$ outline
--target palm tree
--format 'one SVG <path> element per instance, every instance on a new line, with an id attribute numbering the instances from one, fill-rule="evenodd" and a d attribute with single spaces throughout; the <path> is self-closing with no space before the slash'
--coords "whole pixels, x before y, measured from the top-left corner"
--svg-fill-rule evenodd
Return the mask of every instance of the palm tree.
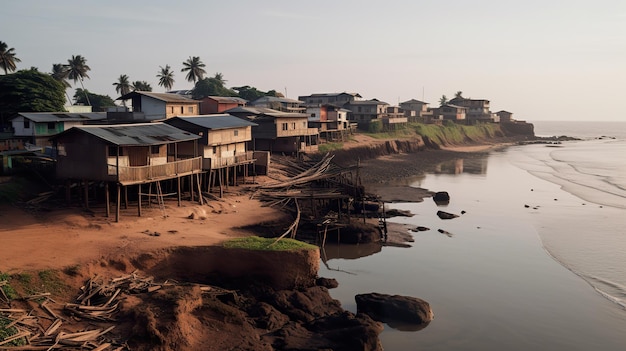
<path id="1" fill-rule="evenodd" d="M 132 83 L 131 86 L 134 91 L 144 91 L 151 92 L 152 90 L 152 86 L 151 88 L 150 84 L 145 81 L 136 81 Z"/>
<path id="2" fill-rule="evenodd" d="M 455 98 L 463 99 L 462 95 L 462 91 L 457 91 L 455 94 Z"/>
<path id="3" fill-rule="evenodd" d="M 113 85 L 115 86 L 116 92 L 122 96 L 123 96 L 131 92 L 131 85 L 129 81 L 129 77 L 128 76 L 124 74 L 119 76 L 118 81 L 112 84 Z M 126 100 L 122 100 L 123 105 L 126 106 Z"/>
<path id="4" fill-rule="evenodd" d="M 160 71 L 158 75 L 156 76 L 160 79 L 159 80 L 158 86 L 159 85 L 163 87 L 168 91 L 172 89 L 174 82 L 174 72 L 170 70 L 172 68 L 168 65 L 167 64 L 164 68 L 160 66 Z"/>
<path id="5" fill-rule="evenodd" d="M 116 92 L 123 96 L 131 92 L 132 87 L 129 81 L 129 77 L 128 76 L 124 74 L 119 76 L 118 81 L 112 84 L 113 85 L 115 86 Z"/>
<path id="6" fill-rule="evenodd" d="M 72 87 L 68 81 L 68 77 L 69 73 L 68 66 L 63 64 L 53 64 L 52 72 L 51 75 L 54 79 L 62 84 L 66 90 L 65 92 L 67 97 L 70 104 L 72 103 L 72 101 L 67 92 L 67 88 L 68 88 Z"/>
<path id="7" fill-rule="evenodd" d="M 90 67 L 86 64 L 86 60 L 83 56 L 79 55 L 72 55 L 72 58 L 68 60 L 68 78 L 72 80 L 76 83 L 76 81 L 80 81 L 83 92 L 86 91 L 84 87 L 83 82 L 84 78 L 90 78 L 87 72 L 90 71 Z M 88 95 L 85 92 L 85 95 L 88 105 L 91 106 Z"/>
<path id="8" fill-rule="evenodd" d="M 4 42 L 0 40 L 0 67 L 2 67 L 6 76 L 9 71 L 13 73 L 16 69 L 15 62 L 21 62 L 21 60 L 15 56 L 14 48 L 8 48 L 8 45 Z"/>
<path id="9" fill-rule="evenodd" d="M 216 73 L 215 74 L 214 79 L 223 87 L 225 85 L 226 81 L 224 78 L 222 73 L 218 72 Z"/>
<path id="10" fill-rule="evenodd" d="M 200 59 L 199 57 L 195 56 L 193 57 L 189 57 L 188 61 L 183 62 L 184 68 L 180 72 L 187 72 L 186 79 L 190 82 L 194 81 L 194 85 L 198 80 L 202 80 L 207 71 L 202 68 L 206 66 Z"/>
<path id="11" fill-rule="evenodd" d="M 441 106 L 442 106 L 448 103 L 448 100 L 446 96 L 444 95 L 443 94 L 439 101 L 440 105 Z"/>

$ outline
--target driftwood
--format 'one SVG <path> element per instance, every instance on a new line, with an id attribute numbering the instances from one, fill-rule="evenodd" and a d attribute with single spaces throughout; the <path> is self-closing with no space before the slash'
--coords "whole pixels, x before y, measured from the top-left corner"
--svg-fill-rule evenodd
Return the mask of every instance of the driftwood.
<path id="1" fill-rule="evenodd" d="M 4 328 L 15 332 L 0 342 L 0 351 L 19 350 L 29 351 L 44 350 L 78 350 L 105 351 L 121 351 L 129 349 L 123 343 L 112 340 L 106 335 L 116 327 L 111 324 L 115 319 L 121 297 L 125 294 L 140 293 L 151 293 L 166 286 L 179 285 L 176 281 L 171 280 L 160 283 L 154 282 L 154 277 L 143 277 L 135 272 L 107 281 L 97 275 L 87 281 L 81 288 L 81 292 L 74 302 L 63 304 L 63 312 L 75 318 L 95 321 L 94 325 L 105 325 L 94 329 L 68 332 L 65 328 L 65 319 L 47 305 L 52 301 L 47 293 L 40 293 L 22 298 L 26 300 L 40 298 L 47 299 L 39 305 L 44 314 L 37 315 L 34 310 L 15 308 L 0 308 L 0 317 L 9 321 Z M 237 299 L 237 292 L 215 286 L 196 284 L 185 284 L 199 286 L 202 293 L 215 296 L 224 295 L 231 295 Z M 51 320 L 47 315 L 53 316 Z"/>

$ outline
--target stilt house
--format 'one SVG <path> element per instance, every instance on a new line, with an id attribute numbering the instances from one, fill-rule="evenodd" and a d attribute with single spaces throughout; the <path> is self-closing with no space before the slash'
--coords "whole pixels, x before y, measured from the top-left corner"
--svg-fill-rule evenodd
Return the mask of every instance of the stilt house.
<path id="1" fill-rule="evenodd" d="M 233 181 L 236 185 L 236 178 L 238 173 L 245 177 L 248 173 L 248 166 L 255 162 L 254 152 L 247 149 L 246 143 L 252 140 L 252 127 L 258 124 L 228 114 L 207 115 L 169 118 L 165 123 L 199 136 L 199 142 L 203 159 L 203 169 L 209 173 L 208 186 L 210 191 L 211 184 L 215 182 L 215 177 L 219 177 L 220 184 L 228 183 L 231 177 L 228 175 L 233 175 Z"/>
<path id="2" fill-rule="evenodd" d="M 119 221 L 120 191 L 123 187 L 126 195 L 128 186 L 137 185 L 139 215 L 141 215 L 141 199 L 143 195 L 141 188 L 142 184 L 155 184 L 157 189 L 156 196 L 160 196 L 160 181 L 177 179 L 179 204 L 181 193 L 180 185 L 181 177 L 190 176 L 190 190 L 193 199 L 193 185 L 200 180 L 194 181 L 193 176 L 202 172 L 202 158 L 199 154 L 197 142 L 200 136 L 179 129 L 164 123 L 144 123 L 138 124 L 94 126 L 76 126 L 52 138 L 58 153 L 56 173 L 59 179 L 80 180 L 87 184 L 91 182 L 103 182 L 106 188 L 107 204 L 107 217 L 109 213 L 108 186 L 113 183 L 117 188 L 117 207 L 116 220 Z M 86 185 L 85 194 L 89 191 Z"/>

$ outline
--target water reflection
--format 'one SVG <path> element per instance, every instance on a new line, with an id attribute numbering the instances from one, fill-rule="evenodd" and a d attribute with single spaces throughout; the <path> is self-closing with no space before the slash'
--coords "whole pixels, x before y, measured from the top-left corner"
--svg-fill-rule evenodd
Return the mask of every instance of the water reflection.
<path id="1" fill-rule="evenodd" d="M 369 256 L 382 251 L 382 243 L 369 243 L 353 245 L 346 245 L 327 243 L 322 250 L 322 258 L 326 261 L 334 259 L 346 259 L 351 260 Z"/>
<path id="2" fill-rule="evenodd" d="M 465 159 L 461 158 L 448 161 L 438 164 L 435 168 L 434 174 L 454 174 L 456 175 L 464 173 L 475 174 L 486 174 L 487 170 L 487 157 L 481 157 L 479 158 L 475 158 Z"/>

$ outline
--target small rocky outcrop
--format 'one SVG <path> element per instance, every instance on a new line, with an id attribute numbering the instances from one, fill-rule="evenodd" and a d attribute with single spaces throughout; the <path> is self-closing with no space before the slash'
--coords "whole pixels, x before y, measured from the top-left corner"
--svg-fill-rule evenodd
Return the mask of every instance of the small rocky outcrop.
<path id="1" fill-rule="evenodd" d="M 428 323 L 435 317 L 428 302 L 418 298 L 398 295 L 391 295 L 376 293 L 369 293 L 367 294 L 360 294 L 355 296 L 357 307 L 357 313 L 363 313 L 378 321 L 393 324 L 403 323 L 420 325 Z"/>
<path id="2" fill-rule="evenodd" d="M 448 192 L 443 191 L 441 192 L 436 192 L 434 196 L 433 197 L 434 202 L 438 205 L 445 205 L 449 204 L 450 200 L 450 196 L 449 196 Z"/>
<path id="3" fill-rule="evenodd" d="M 437 216 L 441 219 L 445 219 L 443 220 L 449 219 L 453 219 L 459 217 L 458 215 L 442 211 L 438 211 L 437 214 Z"/>

